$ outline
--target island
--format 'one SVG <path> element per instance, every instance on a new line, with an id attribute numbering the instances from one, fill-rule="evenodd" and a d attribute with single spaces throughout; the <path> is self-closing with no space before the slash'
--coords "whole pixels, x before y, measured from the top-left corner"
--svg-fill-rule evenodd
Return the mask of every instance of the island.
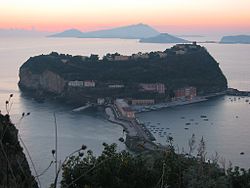
<path id="1" fill-rule="evenodd" d="M 40 55 L 29 59 L 21 66 L 19 75 L 20 77 L 19 85 L 22 90 L 31 90 L 40 95 L 49 93 L 54 95 L 58 98 L 63 98 L 70 102 L 83 103 L 89 102 L 96 103 L 98 99 L 107 99 L 111 100 L 117 98 L 142 99 L 152 99 L 156 102 L 160 102 L 176 98 L 176 90 L 188 87 L 194 87 L 197 94 L 201 96 L 223 91 L 227 89 L 227 81 L 215 59 L 210 55 L 204 47 L 194 44 L 178 44 L 169 49 L 162 51 L 143 53 L 141 52 L 128 56 L 117 53 L 113 54 L 106 54 L 101 60 L 98 55 L 92 54 L 89 56 L 76 56 L 61 54 L 54 52 L 47 55 Z"/>
<path id="2" fill-rule="evenodd" d="M 250 35 L 236 35 L 234 36 L 225 36 L 221 38 L 223 39 L 221 39 L 220 43 L 227 44 L 250 44 Z"/>
<path id="3" fill-rule="evenodd" d="M 227 89 L 227 81 L 218 64 L 205 48 L 195 43 L 189 44 L 177 44 L 170 48 L 164 51 L 160 51 L 144 53 L 139 52 L 131 55 L 122 55 L 118 53 L 108 54 L 101 58 L 95 54 L 88 56 L 74 56 L 53 52 L 47 55 L 42 55 L 30 58 L 21 66 L 19 74 L 20 78 L 19 85 L 20 89 L 25 92 L 32 93 L 39 102 L 50 98 L 59 100 L 64 103 L 73 104 L 78 107 L 72 110 L 75 112 L 80 111 L 90 107 L 104 107 L 107 117 L 109 121 L 123 126 L 125 132 L 127 133 L 125 142 L 128 148 L 133 151 L 150 150 L 165 150 L 166 146 L 158 145 L 154 142 L 155 138 L 145 126 L 136 117 L 136 113 L 142 112 L 203 101 L 210 97 L 224 94 Z M 123 141 L 123 137 L 119 140 Z"/>
<path id="4" fill-rule="evenodd" d="M 179 44 L 175 45 L 171 48 L 161 52 L 137 53 L 130 56 L 122 55 L 118 53 L 112 54 L 106 54 L 101 60 L 97 55 L 93 54 L 89 56 L 76 56 L 61 54 L 54 52 L 47 55 L 40 55 L 29 59 L 21 66 L 19 75 L 20 77 L 19 85 L 22 90 L 31 90 L 40 95 L 52 94 L 59 98 L 67 99 L 67 101 L 85 104 L 86 102 L 97 103 L 98 99 L 106 99 L 110 100 L 118 98 L 141 99 L 153 100 L 157 102 L 172 100 L 177 96 L 176 92 L 180 89 L 191 87 L 195 88 L 197 95 L 201 96 L 223 91 L 227 89 L 227 81 L 215 59 L 210 55 L 204 47 L 194 44 Z"/>
<path id="5" fill-rule="evenodd" d="M 178 37 L 176 37 L 166 33 L 163 33 L 159 34 L 159 35 L 147 38 L 140 39 L 140 41 L 138 42 L 145 43 L 188 43 L 189 41 L 183 39 Z"/>
<path id="6" fill-rule="evenodd" d="M 113 28 L 111 29 L 100 30 L 87 32 L 83 32 L 81 31 L 76 29 L 72 29 L 64 31 L 63 32 L 54 34 L 49 36 L 50 37 L 63 37 L 86 38 L 112 38 L 131 39 L 137 39 L 151 37 L 160 34 L 158 31 L 146 24 L 144 24 L 140 23 L 140 24 L 131 25 Z"/>

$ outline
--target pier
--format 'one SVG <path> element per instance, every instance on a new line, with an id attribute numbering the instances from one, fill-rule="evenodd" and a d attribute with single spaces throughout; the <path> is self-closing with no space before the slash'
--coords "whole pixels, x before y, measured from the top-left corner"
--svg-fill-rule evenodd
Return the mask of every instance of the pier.
<path id="1" fill-rule="evenodd" d="M 250 96 L 250 91 L 241 91 L 237 89 L 233 88 L 228 88 L 227 93 L 227 95 L 236 96 Z"/>
<path id="2" fill-rule="evenodd" d="M 126 146 L 132 151 L 136 151 L 155 150 L 162 150 L 162 151 L 167 149 L 167 147 L 162 145 L 157 145 L 155 142 L 154 144 L 155 138 L 151 133 L 146 127 L 145 125 L 140 123 L 136 118 L 127 118 L 122 116 L 114 105 L 109 105 L 105 110 L 106 113 L 110 122 L 121 125 L 126 133 L 126 137 L 125 142 Z"/>

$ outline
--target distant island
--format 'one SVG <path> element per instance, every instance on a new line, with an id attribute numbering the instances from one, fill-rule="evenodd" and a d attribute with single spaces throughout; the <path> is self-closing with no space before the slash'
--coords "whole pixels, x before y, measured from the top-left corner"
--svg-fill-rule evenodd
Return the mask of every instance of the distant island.
<path id="1" fill-rule="evenodd" d="M 75 29 L 72 29 L 64 31 L 63 32 L 51 35 L 48 37 L 54 37 L 65 38 L 69 37 L 74 38 L 110 38 L 131 39 L 140 39 L 141 44 L 142 43 L 185 43 L 189 42 L 189 41 L 170 35 L 166 33 L 160 33 L 156 30 L 148 25 L 144 24 L 138 24 L 134 25 L 130 25 L 111 29 L 94 31 L 90 32 L 83 32 L 79 30 Z"/>
<path id="2" fill-rule="evenodd" d="M 52 94 L 55 97 L 71 103 L 84 104 L 87 102 L 96 103 L 104 100 L 112 100 L 118 98 L 124 98 L 132 100 L 140 100 L 133 103 L 147 102 L 154 103 L 176 99 L 184 97 L 192 98 L 193 96 L 200 95 L 200 96 L 223 91 L 227 89 L 227 81 L 215 59 L 209 54 L 205 48 L 195 43 L 193 44 L 178 44 L 169 49 L 161 52 L 138 53 L 127 56 L 118 53 L 112 54 L 106 54 L 101 60 L 98 55 L 84 56 L 76 56 L 61 54 L 54 52 L 48 55 L 43 55 L 32 57 L 21 66 L 19 74 L 20 78 L 19 85 L 23 91 L 31 91 L 39 96 L 47 96 Z"/>
<path id="3" fill-rule="evenodd" d="M 82 32 L 78 30 L 74 29 L 67 30 L 63 32 L 48 36 L 51 37 L 68 37 L 87 38 L 112 38 L 131 39 L 135 39 L 146 38 L 158 35 L 159 34 L 161 34 L 156 30 L 148 25 L 144 24 L 138 24 L 134 25 L 130 25 L 111 29 L 102 30 L 87 32 Z"/>
<path id="4" fill-rule="evenodd" d="M 191 42 L 186 40 L 185 40 L 181 38 L 170 35 L 166 33 L 163 33 L 159 34 L 159 35 L 147 38 L 140 39 L 140 41 L 138 42 L 145 43 L 186 43 Z"/>
<path id="5" fill-rule="evenodd" d="M 250 35 L 236 35 L 234 36 L 226 36 L 222 37 L 221 41 L 220 42 L 220 43 L 227 44 L 250 44 Z"/>

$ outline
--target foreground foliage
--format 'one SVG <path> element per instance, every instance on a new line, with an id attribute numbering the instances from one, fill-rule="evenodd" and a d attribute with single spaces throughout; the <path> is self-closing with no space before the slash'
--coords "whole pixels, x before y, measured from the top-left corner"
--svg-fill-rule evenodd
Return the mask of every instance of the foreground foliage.
<path id="1" fill-rule="evenodd" d="M 169 152 L 148 152 L 138 155 L 133 155 L 126 151 L 117 152 L 115 144 L 109 145 L 104 143 L 104 149 L 102 153 L 99 157 L 95 157 L 90 150 L 84 155 L 81 153 L 77 156 L 73 156 L 67 160 L 63 167 L 63 177 L 61 183 L 62 188 L 101 188 L 148 188 L 157 187 L 184 188 L 246 188 L 250 187 L 250 170 L 246 171 L 237 167 L 234 169 L 230 168 L 227 170 L 218 167 L 218 158 L 215 158 L 211 161 L 205 163 L 205 145 L 201 142 L 198 149 L 198 157 L 194 158 L 187 154 L 176 154 L 171 144 Z"/>

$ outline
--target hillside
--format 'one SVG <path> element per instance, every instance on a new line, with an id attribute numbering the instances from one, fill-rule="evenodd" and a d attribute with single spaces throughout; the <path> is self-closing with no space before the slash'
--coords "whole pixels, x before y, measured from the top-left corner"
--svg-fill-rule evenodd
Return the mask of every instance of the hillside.
<path id="1" fill-rule="evenodd" d="M 91 38 L 115 38 L 132 39 L 136 39 L 150 37 L 155 36 L 159 34 L 160 33 L 153 28 L 145 24 L 135 24 L 137 25 L 132 25 L 114 28 L 110 29 L 102 30 L 87 32 L 82 32 L 78 30 L 72 29 L 74 30 L 67 30 L 63 32 L 52 35 L 49 37 L 72 37 Z"/>
<path id="2" fill-rule="evenodd" d="M 0 188 L 6 187 L 17 188 L 38 188 L 37 183 L 32 175 L 27 161 L 19 142 L 18 135 L 18 131 L 15 126 L 11 123 L 10 118 L 8 114 L 4 115 L 0 114 L 0 136 L 1 134 L 0 142 Z"/>
<path id="3" fill-rule="evenodd" d="M 170 96 L 172 91 L 181 87 L 192 86 L 196 87 L 199 95 L 203 95 L 216 92 L 223 91 L 227 88 L 227 81 L 220 68 L 218 63 L 214 59 L 204 48 L 198 45 L 184 44 L 186 45 L 177 45 L 163 52 L 151 52 L 147 54 L 140 54 L 142 57 L 147 55 L 147 58 L 134 58 L 135 54 L 129 57 L 116 54 L 107 54 L 105 58 L 100 60 L 94 54 L 87 58 L 54 53 L 47 55 L 42 55 L 31 58 L 20 67 L 20 76 L 19 87 L 39 91 L 43 90 L 49 92 L 62 95 L 74 93 L 75 89 L 69 89 L 67 82 L 77 80 L 93 80 L 96 85 L 92 88 L 82 88 L 78 90 L 78 96 L 99 97 L 141 97 L 143 96 L 138 87 L 139 83 L 164 83 L 167 89 L 166 97 Z M 122 84 L 124 88 L 114 89 L 106 87 L 110 84 Z M 126 57 L 128 60 L 108 60 L 110 56 Z M 162 54 L 168 55 L 161 57 Z"/>
<path id="4" fill-rule="evenodd" d="M 190 42 L 181 38 L 170 35 L 166 33 L 161 33 L 163 34 L 159 34 L 159 35 L 147 38 L 140 39 L 140 41 L 138 42 L 145 43 L 185 43 Z"/>

